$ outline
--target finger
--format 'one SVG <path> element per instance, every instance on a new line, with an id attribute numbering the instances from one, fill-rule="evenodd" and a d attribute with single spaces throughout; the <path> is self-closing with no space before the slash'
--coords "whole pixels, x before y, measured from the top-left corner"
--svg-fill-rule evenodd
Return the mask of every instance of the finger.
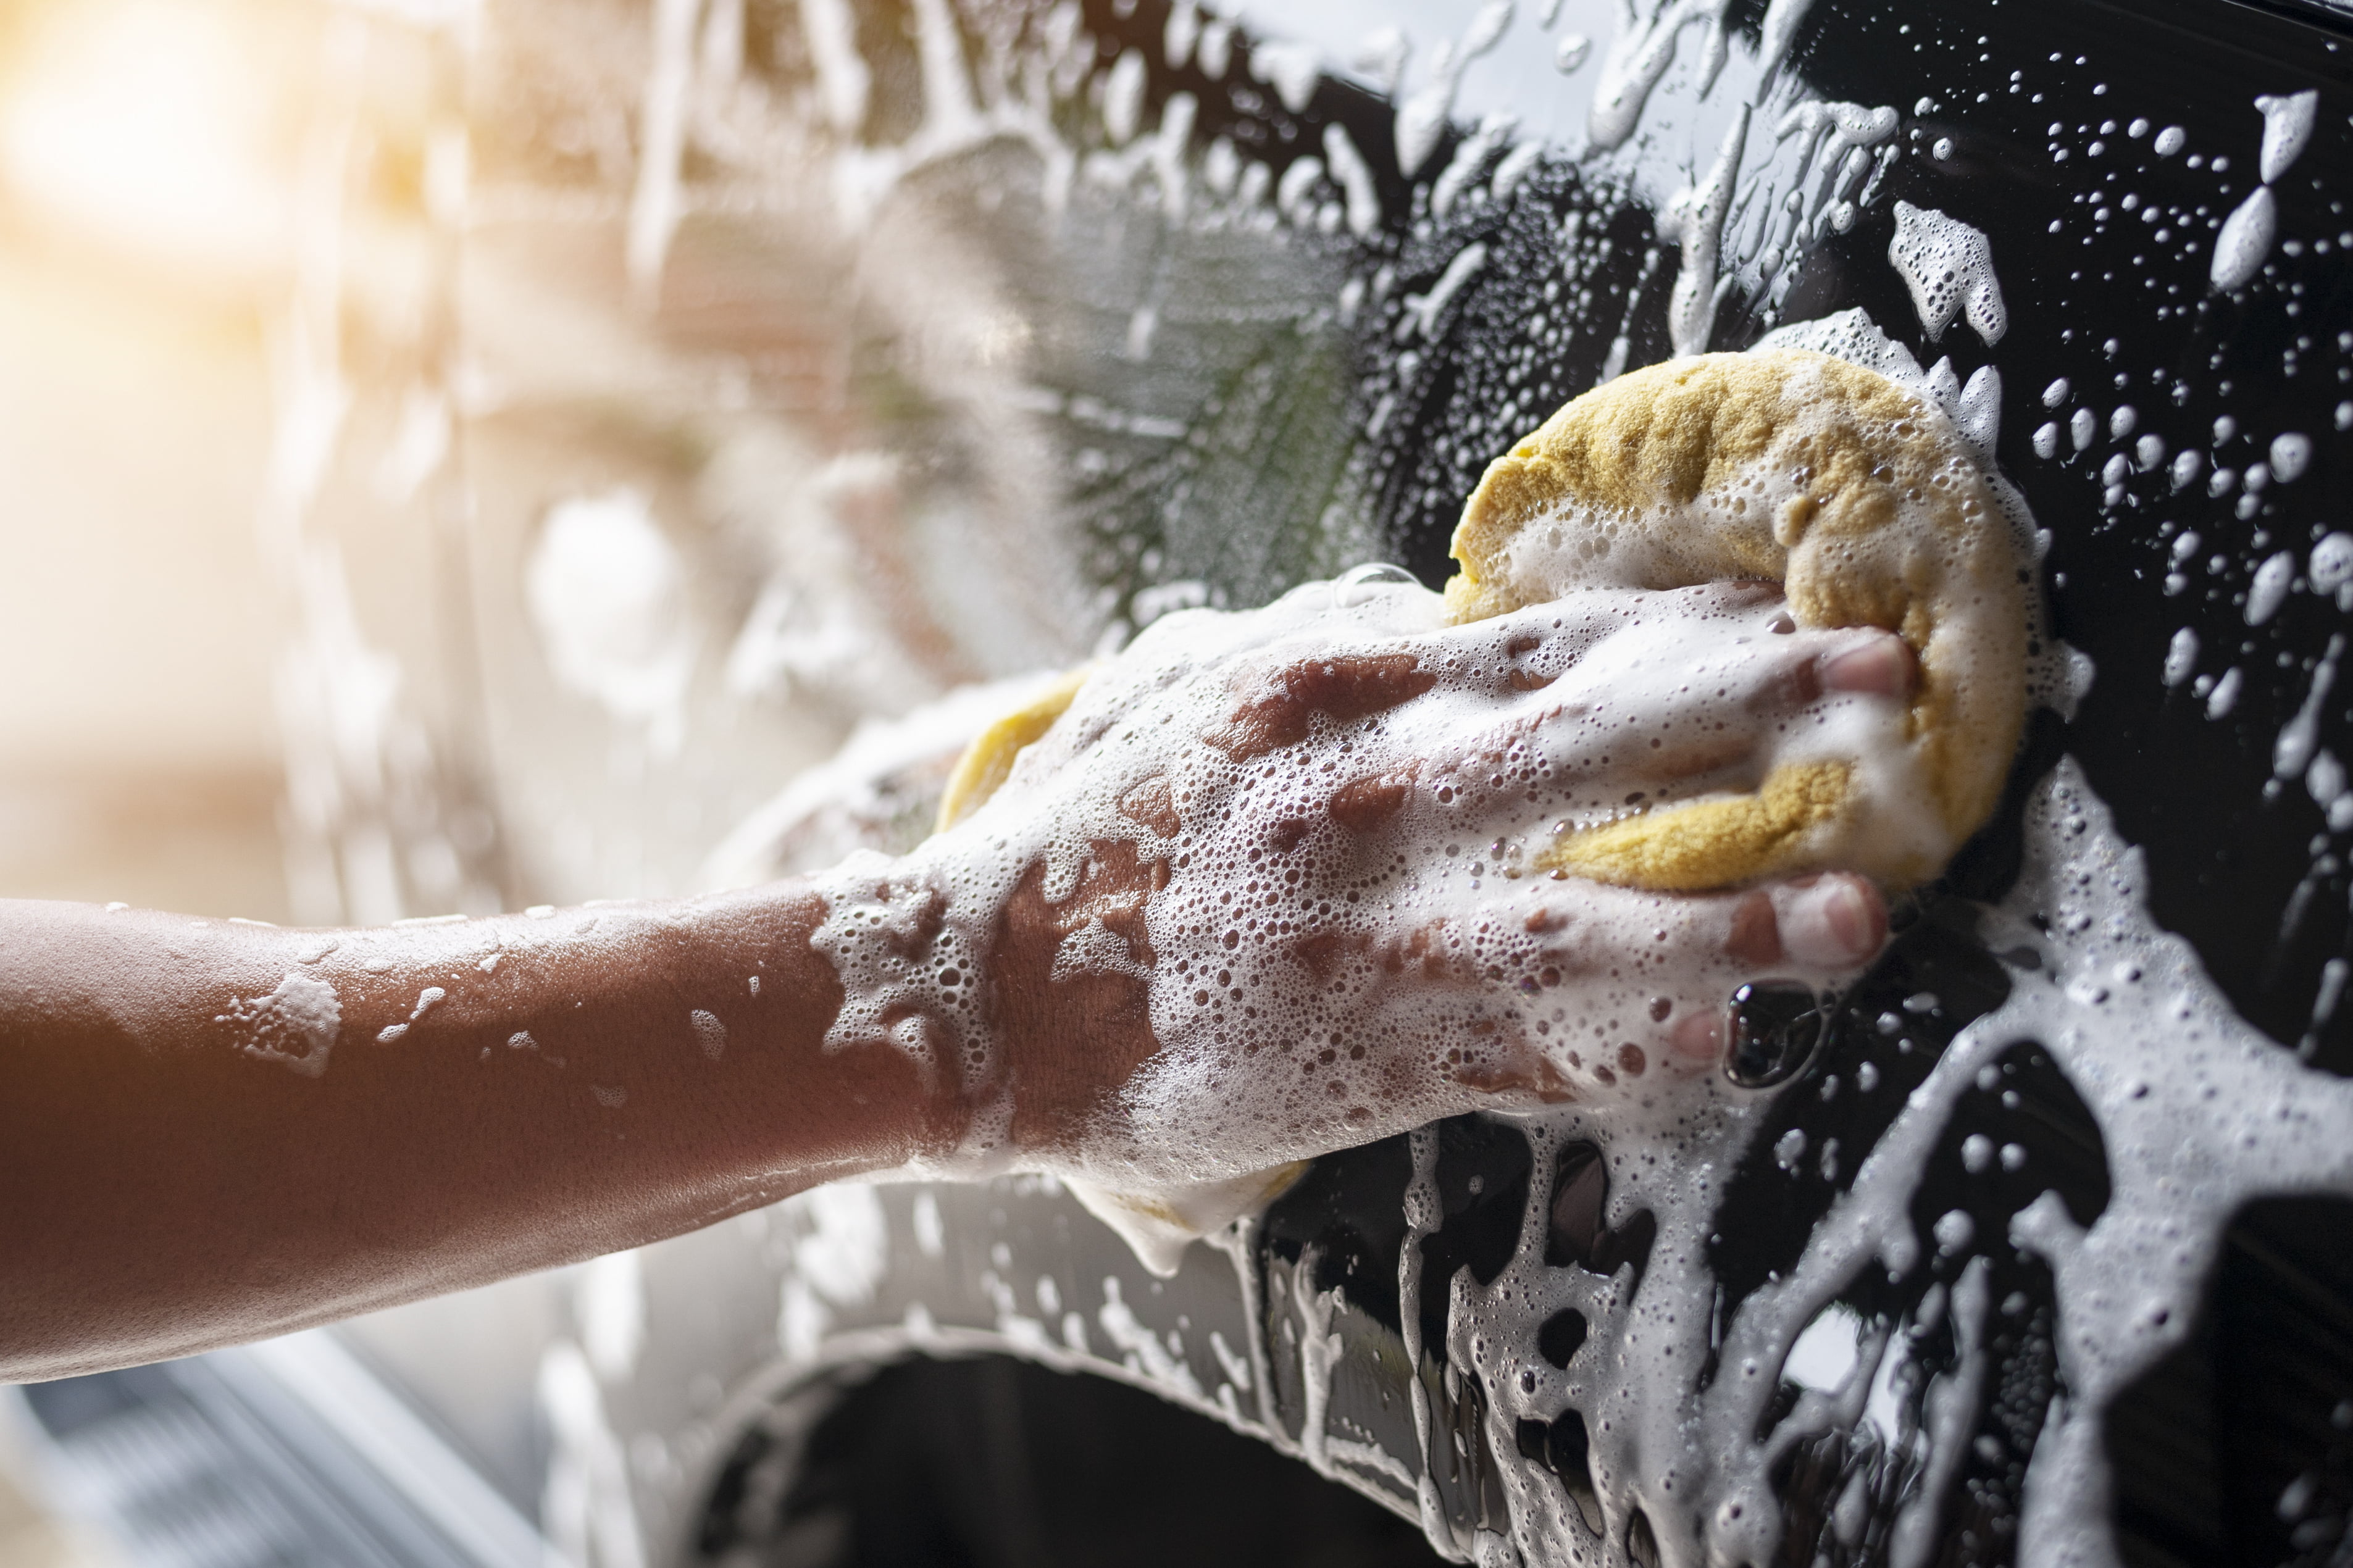
<path id="1" fill-rule="evenodd" d="M 1919 675 L 1918 660 L 1903 638 L 1886 631 L 1870 630 L 1860 640 L 1822 658 L 1820 662 L 1820 680 L 1822 689 L 1908 700 L 1918 687 Z"/>
<path id="2" fill-rule="evenodd" d="M 1730 906 L 1723 952 L 1743 971 L 1751 974 L 1787 964 L 1831 974 L 1851 973 L 1875 956 L 1887 939 L 1888 921 L 1883 898 L 1868 879 L 1844 873 L 1835 873 L 1741 894 Z M 1721 1003 L 1676 1005 L 1662 1000 L 1653 1012 L 1665 1011 L 1665 1038 L 1670 1064 L 1685 1072 L 1711 1068 L 1720 1061 L 1729 1041 L 1728 1017 Z"/>
<path id="3" fill-rule="evenodd" d="M 1857 629 L 1815 635 L 1822 640 L 1780 664 L 1758 698 L 1764 708 L 1779 712 L 1807 707 L 1829 694 L 1852 693 L 1908 700 L 1917 689 L 1920 672 L 1915 656 L 1899 636 L 1874 628 Z"/>
<path id="4" fill-rule="evenodd" d="M 1733 907 L 1729 931 L 1725 942 L 1725 952 L 1739 963 L 1753 968 L 1765 968 L 1780 963 L 1784 949 L 1778 928 L 1778 917 L 1770 895 L 1760 889 L 1741 895 Z"/>
<path id="5" fill-rule="evenodd" d="M 1837 972 L 1858 969 L 1877 953 L 1887 937 L 1888 919 L 1883 899 L 1869 879 L 1847 873 L 1831 873 L 1771 889 L 1765 894 L 1770 905 L 1782 953 L 1789 963 L 1805 969 Z"/>
<path id="6" fill-rule="evenodd" d="M 1834 971 L 1856 968 L 1874 956 L 1886 936 L 1887 916 L 1883 900 L 1870 880 L 1842 872 L 1800 879 L 1740 895 L 1733 907 L 1724 952 L 1753 971 L 1769 968 L 1786 961 L 1804 968 Z"/>
<path id="7" fill-rule="evenodd" d="M 1721 1060 L 1729 1040 L 1729 1022 L 1725 1009 L 1718 1007 L 1696 1007 L 1686 1010 L 1672 1025 L 1667 1034 L 1671 1061 L 1685 1071 L 1710 1068 Z"/>
<path id="8" fill-rule="evenodd" d="M 1504 978 L 1531 997 L 1532 1020 L 1560 1008 L 1549 1046 L 1570 1081 L 1611 1086 L 1641 1075 L 1641 1060 L 1682 1076 L 1712 1070 L 1721 1061 L 1728 1036 L 1724 1001 L 1741 982 L 1783 964 L 1780 921 L 1770 890 L 1704 895 L 1645 895 L 1573 879 L 1546 888 L 1519 926 L 1542 941 L 1530 958 L 1535 985 L 1509 973 Z M 1593 1023 L 1610 1020 L 1608 1039 L 1593 1040 Z"/>

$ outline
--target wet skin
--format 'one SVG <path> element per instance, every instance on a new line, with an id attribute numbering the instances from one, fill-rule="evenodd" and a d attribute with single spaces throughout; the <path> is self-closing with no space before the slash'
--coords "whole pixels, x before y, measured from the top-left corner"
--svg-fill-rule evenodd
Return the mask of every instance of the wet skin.
<path id="1" fill-rule="evenodd" d="M 1740 981 L 1796 970 L 1833 982 L 1850 978 L 1885 943 L 1887 911 L 1878 889 L 1863 877 L 1832 872 L 1734 892 L 1677 897 L 1541 877 L 1487 882 L 1494 899 L 1478 916 L 1505 915 L 1535 938 L 1524 969 L 1503 973 L 1468 963 L 1442 918 L 1401 931 L 1336 907 L 1311 936 L 1286 939 L 1302 976 L 1320 982 L 1353 959 L 1388 976 L 1351 1022 L 1369 1026 L 1407 987 L 1532 992 L 1612 974 L 1627 954 L 1595 940 L 1592 927 L 1641 925 L 1654 966 L 1714 979 L 1704 994 L 1652 996 L 1647 1027 L 1591 1061 L 1505 1022 L 1476 1058 L 1440 1068 L 1441 1086 L 1413 1041 L 1370 1067 L 1383 1088 L 1299 1121 L 1285 1159 L 1365 1141 L 1473 1106 L 1557 1104 L 1651 1072 L 1672 1077 L 1715 1071 L 1729 1037 L 1727 998 Z M 1169 876 L 1168 850 L 1185 811 L 1210 796 L 1180 755 L 1169 771 L 1130 788 L 1119 814 L 1145 830 L 1134 837 L 1099 838 L 1068 896 L 1048 900 L 1044 865 L 1031 865 L 998 919 L 993 968 L 998 1029 L 1013 1076 L 1013 1145 L 1032 1163 L 1079 1176 L 1106 1165 L 1148 1167 L 1166 1101 L 1145 1126 L 1128 1121 L 1124 1092 L 1172 1042 L 1155 1037 L 1147 979 L 1189 959 L 1195 974 L 1218 967 L 1217 951 L 1154 951 L 1145 912 Z M 1857 696 L 1905 703 L 1919 684 L 1915 658 L 1898 637 L 1872 629 L 1801 633 L 1777 616 L 1767 637 L 1726 677 L 1716 721 L 1664 723 L 1646 734 L 1639 719 L 1608 748 L 1640 758 L 1637 776 L 1654 784 L 1752 770 L 1759 742 L 1826 701 Z M 1224 677 L 1241 692 L 1223 723 L 1201 738 L 1220 758 L 1244 762 L 1298 746 L 1332 745 L 1345 725 L 1370 715 L 1446 699 L 1424 664 L 1399 653 L 1324 658 Z M 1377 866 L 1413 841 L 1401 836 L 1409 801 L 1443 789 L 1453 803 L 1487 775 L 1500 742 L 1493 710 L 1462 706 L 1460 743 L 1388 773 L 1340 778 L 1324 808 L 1348 848 Z M 1219 836 L 1263 847 L 1266 866 L 1295 862 L 1317 838 L 1315 821 L 1251 821 L 1248 803 L 1225 795 L 1226 818 L 1187 842 Z M 1055 970 L 1062 943 L 1097 921 L 1124 944 L 1128 973 Z M 1531 658 L 1473 676 L 1520 691 L 1546 689 L 1569 670 L 1544 669 L 1531 637 L 1511 646 Z M 1735 608 L 1778 609 L 1771 585 L 1735 584 L 1706 590 Z M 1251 1082 L 1229 1057 L 1198 1061 L 1205 1085 Z M 1354 1027 L 1356 1059 L 1380 1030 Z M 1545 801 L 1522 813 L 1542 821 L 1553 813 Z M 1226 1121 L 1205 1101 L 1200 1124 Z"/>
<path id="2" fill-rule="evenodd" d="M 1051 901 L 1035 867 L 997 914 L 984 977 L 998 1081 L 967 1086 L 883 1044 L 825 1047 L 843 992 L 809 937 L 828 911 L 815 889 L 793 881 L 724 896 L 366 931 L 301 931 L 71 904 L 0 900 L 0 1047 L 10 1085 L 0 1116 L 0 1378 L 33 1381 L 241 1342 L 673 1236 L 836 1178 L 945 1157 L 964 1141 L 978 1100 L 1009 1088 L 1015 1160 L 1043 1165 L 1105 1133 L 1122 1090 L 1157 1051 L 1140 980 L 1122 974 L 1051 975 L 1061 940 L 1096 917 L 1149 963 L 1142 920 L 1161 874 L 1151 854 L 1124 840 L 1103 843 L 1073 893 Z M 1663 899 L 1577 882 L 1547 882 L 1520 919 L 1567 918 L 1594 900 L 1639 898 L 1656 907 L 1658 939 L 1711 953 L 1727 976 L 1789 963 L 1852 973 L 1884 942 L 1884 904 L 1865 879 L 1832 874 L 1744 892 Z M 1768 684 L 1767 720 L 1841 693 L 1903 699 L 1917 679 L 1907 649 L 1886 633 L 1798 636 Z M 1418 699 L 1409 670 L 1351 679 L 1304 668 L 1205 742 L 1232 748 L 1299 744 L 1314 714 Z M 254 1049 L 253 1007 L 294 974 L 332 985 L 341 1008 L 333 1046 L 315 1076 Z M 1711 1072 L 1724 1050 L 1728 988 L 1654 1009 L 1653 1071 Z M 1529 1103 L 1579 1091 L 1559 1062 L 1532 1047 L 1501 1071 L 1466 1072 L 1421 1104 Z M 1377 836 L 1412 782 L 1372 780 L 1334 792 L 1333 820 Z M 1489 984 L 1445 972 L 1408 939 L 1389 954 L 1398 984 Z M 1177 804 L 1146 788 L 1121 803 L 1143 839 L 1164 829 Z M 1328 1147 L 1391 1131 L 1377 1112 L 1314 1133 Z"/>

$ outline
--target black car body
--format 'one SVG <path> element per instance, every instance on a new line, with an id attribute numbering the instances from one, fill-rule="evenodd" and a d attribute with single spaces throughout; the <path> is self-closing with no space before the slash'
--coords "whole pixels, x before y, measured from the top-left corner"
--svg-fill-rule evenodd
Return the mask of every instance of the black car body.
<path id="1" fill-rule="evenodd" d="M 362 399 L 332 470 L 364 468 L 418 387 L 453 410 L 464 450 L 399 505 L 319 488 L 295 531 L 428 564 L 469 618 L 428 635 L 388 614 L 357 571 L 358 620 L 408 664 L 466 676 L 418 712 L 430 763 L 380 792 L 311 790 L 321 865 L 371 830 L 403 847 L 396 909 L 327 891 L 321 918 L 675 889 L 823 865 L 855 845 L 902 847 L 926 829 L 946 757 L 1038 668 L 1072 663 L 1174 608 L 1246 605 L 1370 558 L 1442 582 L 1454 517 L 1488 460 L 1569 397 L 1627 369 L 1860 309 L 1973 419 L 2040 527 L 2052 657 L 2083 656 L 2034 722 L 2000 818 L 1903 910 L 1891 952 L 1839 1005 L 1825 1041 L 1759 1108 L 1705 1227 L 1661 1217 L 1607 1138 L 1475 1117 L 1329 1157 L 1271 1207 L 1155 1279 L 1051 1180 L 837 1186 L 638 1253 L 344 1327 L 317 1357 L 375 1370 L 478 1479 L 469 1510 L 352 1502 L 283 1560 L 789 1563 L 1128 1560 L 1413 1561 L 1414 1529 L 1353 1513 L 1035 1368 L 1145 1390 L 1370 1498 L 1462 1560 L 1730 1561 L 1746 1541 L 1784 1563 L 2010 1563 L 2037 1507 L 2094 1521 L 2038 1545 L 2147 1563 L 2341 1562 L 2353 1496 L 2353 1215 L 2343 1174 L 2306 1173 L 2237 1207 L 2198 1268 L 2203 1295 L 2097 1400 L 2025 1211 L 2094 1228 L 2114 1194 L 2097 1100 L 2029 1035 L 2002 1044 L 1923 1146 L 1912 1226 L 1966 1238 L 1906 1269 L 1852 1270 L 1766 1402 L 1776 1521 L 1759 1535 L 1635 1498 L 1575 1370 L 1650 1283 L 1718 1329 L 1794 1273 L 1944 1053 L 2049 962 L 2002 924 L 2063 776 L 2143 858 L 2146 910 L 2242 1022 L 2331 1079 L 2353 1068 L 2346 700 L 2335 693 L 2353 543 L 2339 547 L 2353 445 L 2353 18 L 2325 5 L 1968 0 L 1935 8 L 1797 0 L 1402 6 L 1397 19 L 1314 6 L 1229 16 L 1184 1 L 659 0 L 650 14 L 491 5 L 480 27 L 403 31 L 475 152 L 470 205 L 417 219 L 451 248 L 425 324 L 346 351 Z M 672 552 L 688 673 L 638 709 L 546 650 L 571 633 L 522 613 L 556 506 L 618 486 Z M 193 1400 L 184 1447 L 246 1457 L 305 1352 L 257 1352 L 26 1393 L 69 1470 L 117 1469 L 105 1424 Z M 1466 1312 L 1504 1287 L 1560 1293 L 1535 1344 L 1563 1381 L 1543 1417 L 1516 1416 L 1462 1336 Z M 2035 1462 L 2066 1421 L 2103 1433 L 2112 1490 Z M 1918 263 L 1923 213 L 1977 238 Z M 847 752 L 757 804 L 867 718 Z"/>

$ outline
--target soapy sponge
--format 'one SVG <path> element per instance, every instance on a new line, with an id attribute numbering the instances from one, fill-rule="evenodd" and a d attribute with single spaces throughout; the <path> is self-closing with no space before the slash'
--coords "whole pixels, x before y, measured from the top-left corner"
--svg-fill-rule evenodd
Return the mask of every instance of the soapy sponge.
<path id="1" fill-rule="evenodd" d="M 2031 605 L 2028 547 L 1943 412 L 1878 373 L 1809 350 L 1778 349 L 1681 358 L 1624 375 L 1574 400 L 1492 464 L 1467 503 L 1451 547 L 1461 571 L 1445 588 L 1453 619 L 1473 621 L 1594 586 L 1669 589 L 1723 580 L 1767 579 L 1781 583 L 1800 627 L 1874 626 L 1901 635 L 1917 657 L 1921 674 L 1895 770 L 1820 759 L 1781 764 L 1751 794 L 1679 804 L 1565 837 L 1546 853 L 1548 863 L 1582 878 L 1656 890 L 1699 891 L 1837 867 L 1864 872 L 1894 889 L 1926 881 L 1993 812 L 2016 749 L 2026 711 Z M 1872 796 L 1894 779 L 1926 812 Z"/>

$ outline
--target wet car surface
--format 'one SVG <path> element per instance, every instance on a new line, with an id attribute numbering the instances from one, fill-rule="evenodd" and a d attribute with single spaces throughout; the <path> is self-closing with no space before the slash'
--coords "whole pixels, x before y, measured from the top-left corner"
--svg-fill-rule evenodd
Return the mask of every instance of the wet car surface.
<path id="1" fill-rule="evenodd" d="M 313 816 L 326 920 L 682 889 L 823 865 L 857 842 L 902 848 L 927 827 L 942 755 L 990 710 L 926 707 L 967 682 L 1077 661 L 1174 608 L 1247 605 L 1370 558 L 1442 582 L 1453 520 L 1487 461 L 1570 396 L 1624 370 L 1859 309 L 1948 388 L 2050 537 L 2041 569 L 2052 634 L 2089 659 L 2071 715 L 2039 713 L 1999 818 L 1898 915 L 1898 939 L 1778 1083 L 1705 1239 L 1717 1321 L 1787 1275 L 1950 1043 L 2004 1003 L 2032 954 L 1980 935 L 2021 870 L 2029 793 L 2066 756 L 2147 859 L 2147 902 L 2247 1022 L 2332 1075 L 2353 1067 L 2346 700 L 2336 692 L 2353 540 L 2339 550 L 2353 405 L 2348 24 L 2325 6 L 2049 5 L 1418 7 L 1398 16 L 1219 15 L 1159 4 L 825 5 L 603 12 L 574 30 L 529 7 L 491 7 L 488 38 L 419 45 L 456 82 L 477 165 L 465 218 L 438 217 L 472 272 L 442 278 L 448 337 L 345 364 L 364 401 L 295 534 L 410 564 L 406 587 L 356 568 L 343 589 L 368 637 L 410 668 L 471 674 L 414 715 L 432 761 L 369 795 L 323 750 Z M 344 1332 L 577 1562 L 883 1562 L 871 1522 L 904 1502 L 825 1479 L 934 1398 L 976 1452 L 1052 1451 L 988 1427 L 1048 1396 L 911 1384 L 904 1360 L 1000 1356 L 1149 1389 L 1381 1502 L 1454 1554 L 1500 1557 L 1519 1484 L 1540 1473 L 1625 1562 L 1657 1558 L 1661 1541 L 1600 1504 L 1582 1410 L 1494 1432 L 1494 1398 L 1451 1338 L 1459 1301 L 1519 1267 L 1641 1292 L 1660 1230 L 1602 1146 L 1470 1117 L 1327 1159 L 1265 1214 L 1156 1280 L 1052 1182 L 846 1187 L 470 1302 L 508 1364 L 452 1373 L 459 1313 Z M 2089 1227 L 2113 1196 L 2099 1121 L 2047 1050 L 2020 1040 L 1955 1101 L 1909 1203 L 1921 1235 L 1960 1214 L 1969 1238 L 1893 1279 L 1859 1275 L 1784 1378 L 1770 1420 L 1814 1426 L 1780 1450 L 1778 1563 L 2011 1563 L 2037 1445 L 2068 1395 L 2052 1269 L 2010 1227 L 2046 1191 Z M 2263 1199 L 2231 1226 L 2197 1327 L 2106 1408 L 2116 1551 L 2131 1563 L 2329 1562 L 2353 1507 L 2353 1209 L 2316 1193 Z M 593 625 L 532 594 L 571 570 L 557 515 L 619 497 L 591 526 L 649 546 L 660 583 Z M 380 462 L 416 396 L 438 399 L 463 443 L 397 507 L 335 486 Z M 433 546 L 477 610 L 459 636 L 403 618 L 418 547 L 397 525 L 460 498 L 470 521 Z M 866 761 L 765 815 L 760 803 L 865 720 Z M 1051 1509 L 1006 1560 L 1069 1560 Z M 1539 1343 L 1566 1370 L 1589 1330 L 1564 1308 Z M 1924 268 L 1924 212 L 1978 237 Z M 1902 1343 L 1867 1391 L 1847 1379 L 1864 1346 Z M 1966 1343 L 1954 1310 L 1964 1282 L 1991 1310 Z M 396 847 L 375 883 L 358 869 L 371 833 Z M 1209 1508 L 1172 1478 L 1156 1507 Z"/>

